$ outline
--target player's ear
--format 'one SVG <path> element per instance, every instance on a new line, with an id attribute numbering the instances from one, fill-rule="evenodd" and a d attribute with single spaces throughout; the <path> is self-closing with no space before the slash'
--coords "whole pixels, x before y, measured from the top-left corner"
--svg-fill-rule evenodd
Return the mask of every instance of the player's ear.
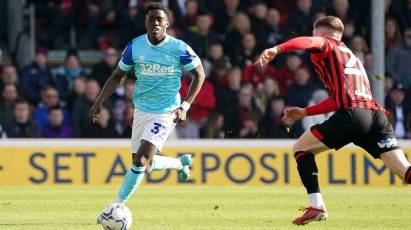
<path id="1" fill-rule="evenodd" d="M 168 28 L 170 23 L 169 22 L 168 20 L 166 23 L 166 28 Z"/>

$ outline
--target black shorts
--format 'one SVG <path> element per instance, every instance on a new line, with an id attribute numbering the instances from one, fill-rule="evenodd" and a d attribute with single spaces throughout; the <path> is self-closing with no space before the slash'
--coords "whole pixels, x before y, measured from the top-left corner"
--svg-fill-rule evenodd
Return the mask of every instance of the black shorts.
<path id="1" fill-rule="evenodd" d="M 386 115 L 383 111 L 374 110 L 347 108 L 338 110 L 327 120 L 320 124 L 314 125 L 311 129 L 312 134 L 328 147 L 336 150 L 352 142 L 356 145 L 364 149 L 375 158 L 380 158 L 380 154 L 399 148 L 392 126 L 389 122 Z"/>

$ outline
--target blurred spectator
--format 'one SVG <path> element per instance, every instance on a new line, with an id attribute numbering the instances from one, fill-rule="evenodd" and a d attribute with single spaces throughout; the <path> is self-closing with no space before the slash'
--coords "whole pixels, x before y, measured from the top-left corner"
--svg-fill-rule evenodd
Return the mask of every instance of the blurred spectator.
<path id="1" fill-rule="evenodd" d="M 277 73 L 276 69 L 271 65 L 266 65 L 262 66 L 258 65 L 250 65 L 246 67 L 245 67 L 243 71 L 243 80 L 246 82 L 250 82 L 256 90 L 261 90 L 263 86 L 263 82 L 268 78 L 272 78 L 274 79 L 276 77 Z"/>
<path id="2" fill-rule="evenodd" d="M 151 0 L 146 0 L 134 1 L 130 0 L 128 4 L 128 8 L 122 11 L 120 17 L 120 27 L 119 36 L 120 38 L 119 47 L 125 47 L 129 41 L 138 36 L 146 33 L 145 22 L 145 18 L 146 14 L 145 10 L 148 6 L 148 5 L 152 3 Z"/>
<path id="3" fill-rule="evenodd" d="M 256 44 L 256 40 L 253 34 L 252 33 L 248 33 L 244 35 L 242 39 L 242 43 L 240 53 L 237 54 L 235 59 L 232 60 L 232 64 L 236 66 L 240 66 L 242 68 L 249 67 L 247 66 L 253 65 L 255 58 L 259 56 L 260 52 L 261 51 L 257 50 Z"/>
<path id="4" fill-rule="evenodd" d="M 40 93 L 42 88 L 47 85 L 53 85 L 53 77 L 50 68 L 47 63 L 47 50 L 44 48 L 38 48 L 36 52 L 35 59 L 31 64 L 24 67 L 21 73 L 20 79 L 21 87 L 24 93 L 25 97 L 31 104 L 35 105 L 40 102 L 41 97 Z"/>
<path id="5" fill-rule="evenodd" d="M 355 11 L 350 10 L 350 5 L 348 0 L 333 0 L 333 2 L 330 9 L 329 10 L 328 14 L 331 15 L 335 16 L 339 18 L 343 21 L 345 21 L 349 19 L 356 19 Z"/>
<path id="6" fill-rule="evenodd" d="M 287 27 L 287 37 L 293 37 L 305 35 L 311 35 L 312 33 L 312 25 L 313 21 L 314 13 L 312 9 L 312 0 L 297 0 L 296 3 L 296 7 L 290 14 L 288 18 Z"/>
<path id="7" fill-rule="evenodd" d="M 398 23 L 394 17 L 388 17 L 385 22 L 385 51 L 386 53 L 393 47 L 402 43 L 402 37 L 400 29 Z"/>
<path id="8" fill-rule="evenodd" d="M 210 47 L 210 54 L 209 56 L 211 64 L 211 69 L 210 80 L 213 84 L 213 85 L 217 87 L 220 86 L 225 86 L 227 83 L 227 76 L 228 72 L 231 68 L 231 65 L 229 57 L 225 56 L 223 50 L 222 44 L 220 43 L 213 43 Z"/>
<path id="9" fill-rule="evenodd" d="M 227 77 L 228 81 L 227 85 L 217 90 L 216 94 L 217 96 L 217 109 L 223 114 L 224 118 L 224 127 L 225 137 L 230 137 L 230 138 L 238 136 L 239 126 L 239 114 L 238 110 L 239 102 L 239 94 L 241 86 L 241 78 L 242 80 L 241 70 L 237 67 L 233 67 L 230 71 Z"/>
<path id="10" fill-rule="evenodd" d="M 199 4 L 197 0 L 186 0 L 185 3 L 185 14 L 182 18 L 181 23 L 180 23 L 182 28 L 188 28 L 196 25 L 197 16 L 199 8 Z"/>
<path id="11" fill-rule="evenodd" d="M 352 19 L 348 19 L 344 21 L 343 20 L 344 26 L 343 36 L 341 40 L 347 45 L 351 44 L 351 42 L 357 31 L 356 32 L 356 27 L 355 23 Z"/>
<path id="12" fill-rule="evenodd" d="M 67 53 L 66 59 L 64 65 L 60 67 L 57 71 L 55 81 L 56 86 L 60 94 L 60 97 L 65 100 L 68 98 L 71 89 L 75 79 L 76 78 L 81 75 L 84 75 L 83 69 L 81 66 L 79 57 L 77 51 L 73 50 L 69 50 Z"/>
<path id="13" fill-rule="evenodd" d="M 204 126 L 203 131 L 204 134 L 203 135 L 204 138 L 216 138 L 221 139 L 219 138 L 224 138 L 225 136 L 223 129 L 224 125 L 224 116 L 220 113 L 216 111 L 213 111 L 210 115 L 206 125 Z"/>
<path id="14" fill-rule="evenodd" d="M 250 9 L 250 13 L 251 29 L 256 38 L 257 44 L 262 45 L 261 49 L 266 48 L 265 45 L 264 47 L 267 38 L 265 37 L 267 34 L 266 29 L 267 31 L 267 24 L 266 20 L 268 11 L 267 5 L 266 5 L 265 1 L 260 0 L 256 0 L 255 2 L 254 0 Z"/>
<path id="15" fill-rule="evenodd" d="M 182 27 L 183 23 L 183 18 L 187 13 L 187 11 L 186 0 L 162 0 L 161 2 L 168 7 L 171 11 L 175 18 L 174 22 L 175 21 L 177 25 L 177 26 Z"/>
<path id="16" fill-rule="evenodd" d="M 313 116 L 308 116 L 304 117 L 302 121 L 302 125 L 304 130 L 309 130 L 312 126 L 316 124 L 321 123 L 328 119 L 333 113 L 329 113 L 325 114 L 321 114 Z M 318 104 L 323 101 L 329 97 L 327 91 L 323 89 L 317 89 L 312 95 L 312 97 L 308 104 L 308 106 L 312 106 Z"/>
<path id="17" fill-rule="evenodd" d="M 238 121 L 238 123 L 234 123 L 233 129 L 233 133 L 237 135 L 234 137 L 238 137 L 238 130 L 240 130 L 240 128 L 244 128 L 245 124 L 245 122 L 246 114 L 250 113 L 254 113 L 261 114 L 261 111 L 260 111 L 254 98 L 254 92 L 252 84 L 248 83 L 247 83 L 243 85 L 242 86 L 238 95 L 238 106 L 236 110 L 236 118 L 233 117 L 232 120 L 234 122 Z M 229 119 L 225 119 L 226 123 Z"/>
<path id="18" fill-rule="evenodd" d="M 131 135 L 133 120 L 133 116 L 134 108 L 132 98 L 134 93 L 135 83 L 135 79 L 126 79 L 124 89 L 124 95 L 116 99 L 113 104 L 113 111 L 115 126 L 118 133 L 122 134 L 123 137 L 130 137 Z"/>
<path id="19" fill-rule="evenodd" d="M 241 69 L 237 67 L 233 67 L 228 73 L 227 78 L 228 83 L 224 86 L 220 86 L 216 91 L 217 105 L 217 110 L 223 113 L 224 117 L 226 112 L 226 111 L 230 110 L 238 104 L 238 94 L 241 87 L 242 76 Z"/>
<path id="20" fill-rule="evenodd" d="M 86 82 L 85 93 L 84 91 L 84 96 L 75 101 L 72 111 L 72 123 L 77 137 L 83 137 L 90 136 L 86 133 L 89 126 L 91 128 L 91 122 L 88 116 L 90 108 L 99 95 L 101 89 L 98 83 L 95 79 L 88 79 Z"/>
<path id="21" fill-rule="evenodd" d="M 405 0 L 404 3 L 404 5 L 406 6 L 402 7 L 403 14 L 401 14 L 402 16 L 402 20 L 399 21 L 403 22 L 404 26 L 401 27 L 404 28 L 411 27 L 411 0 Z"/>
<path id="22" fill-rule="evenodd" d="M 403 1 L 395 0 L 385 0 L 384 3 L 385 18 L 394 17 L 399 24 L 400 30 L 402 31 L 406 30 L 404 29 L 411 26 L 411 18 L 409 14 L 410 12 L 411 14 L 411 1 L 409 0 L 401 0 Z"/>
<path id="23" fill-rule="evenodd" d="M 175 37 L 180 37 L 182 34 L 182 30 L 181 28 L 177 26 L 175 17 L 174 16 L 173 12 L 170 12 L 169 19 L 169 26 L 167 28 L 167 34 L 172 36 Z"/>
<path id="24" fill-rule="evenodd" d="M 0 88 L 7 84 L 15 84 L 17 87 L 19 83 L 18 79 L 19 80 L 17 69 L 12 65 L 6 65 L 5 67 L 4 65 L 3 71 L 1 77 Z"/>
<path id="25" fill-rule="evenodd" d="M 355 56 L 357 56 L 362 63 L 364 63 L 366 53 L 370 52 L 369 51 L 369 49 L 364 37 L 360 36 L 361 35 L 357 35 L 353 37 L 349 46 Z"/>
<path id="26" fill-rule="evenodd" d="M 56 48 L 58 44 L 61 44 L 63 38 L 66 34 L 65 27 L 68 27 L 65 23 L 67 19 L 67 14 L 66 12 L 71 10 L 64 3 L 68 1 L 44 0 L 28 0 L 26 5 L 35 4 L 36 28 L 36 33 L 37 39 L 40 45 L 51 49 Z M 71 7 L 71 1 L 70 4 Z"/>
<path id="27" fill-rule="evenodd" d="M 284 100 L 280 97 L 273 97 L 268 101 L 265 115 L 263 121 L 262 132 L 264 138 L 291 138 L 288 132 L 288 128 L 291 125 L 282 120 L 282 115 L 285 108 L 285 104 Z"/>
<path id="28" fill-rule="evenodd" d="M 89 122 L 89 123 L 85 128 L 83 133 L 83 137 L 90 138 L 118 138 L 119 136 L 115 128 L 113 120 L 111 119 L 111 115 L 107 107 L 103 106 L 99 117 L 97 121 L 94 123 Z"/>
<path id="29" fill-rule="evenodd" d="M 93 64 L 92 71 L 90 77 L 96 79 L 100 86 L 101 87 L 103 87 L 106 81 L 111 75 L 115 68 L 116 68 L 118 60 L 119 57 L 118 52 L 114 47 L 108 47 L 104 52 L 104 56 L 102 61 L 94 65 Z"/>
<path id="30" fill-rule="evenodd" d="M 204 125 L 208 117 L 210 112 L 213 111 L 216 105 L 216 99 L 214 93 L 214 88 L 212 84 L 207 80 L 205 80 L 200 91 L 197 96 L 195 101 L 192 104 L 188 113 L 188 114 L 192 121 L 196 122 L 200 129 Z M 189 88 L 191 80 L 186 77 L 181 79 L 181 83 L 180 94 L 182 98 L 185 98 L 188 93 Z"/>
<path id="31" fill-rule="evenodd" d="M 271 78 L 266 78 L 264 81 L 263 86 L 261 90 L 257 91 L 256 96 L 256 102 L 259 108 L 262 112 L 265 112 L 268 101 L 271 98 L 280 96 L 280 92 L 278 84 L 276 80 Z"/>
<path id="32" fill-rule="evenodd" d="M 228 25 L 234 16 L 235 15 L 241 10 L 242 10 L 238 0 L 224 0 L 223 4 L 218 7 L 214 12 L 214 18 L 216 22 L 219 22 L 213 24 L 214 28 L 215 31 L 221 34 L 225 34 L 227 31 Z"/>
<path id="33" fill-rule="evenodd" d="M 127 0 L 117 0 L 116 2 L 112 1 L 92 0 L 88 0 L 86 4 L 88 33 L 90 41 L 90 46 L 94 48 L 98 47 L 99 36 L 101 36 L 100 29 L 117 29 L 118 23 L 118 14 L 122 7 L 127 6 Z"/>
<path id="34" fill-rule="evenodd" d="M 187 42 L 193 49 L 201 58 L 205 58 L 209 56 L 210 51 L 208 50 L 210 49 L 209 45 L 220 41 L 220 38 L 218 34 L 211 30 L 211 26 L 213 22 L 212 16 L 208 12 L 204 11 L 200 11 L 196 18 L 195 26 L 191 27 L 184 33 L 183 40 Z"/>
<path id="35" fill-rule="evenodd" d="M 68 124 L 64 124 L 63 121 L 64 117 L 63 110 L 61 107 L 57 106 L 52 106 L 54 107 L 49 107 L 48 112 L 48 124 L 42 130 L 42 137 L 47 138 L 69 138 L 74 136 L 74 131 L 72 127 Z"/>
<path id="36" fill-rule="evenodd" d="M 276 80 L 278 81 L 280 89 L 281 95 L 283 96 L 287 95 L 287 92 L 289 88 L 294 82 L 294 78 L 296 70 L 302 65 L 302 60 L 300 56 L 298 54 L 294 53 L 288 53 L 286 57 L 285 65 L 284 65 L 279 69 Z"/>
<path id="37" fill-rule="evenodd" d="M 402 83 L 405 88 L 411 87 L 411 27 L 404 32 L 404 43 L 400 45 L 394 46 L 389 52 L 387 56 L 386 63 L 386 67 L 387 71 L 391 74 L 396 82 Z"/>
<path id="38" fill-rule="evenodd" d="M 389 94 L 391 91 L 394 85 L 394 81 L 391 75 L 387 74 L 386 74 L 384 78 L 384 86 L 385 104 L 386 108 L 390 102 Z"/>
<path id="39" fill-rule="evenodd" d="M 7 124 L 6 125 L 5 129 L 8 137 L 13 138 L 37 138 L 41 137 L 40 130 L 34 122 L 30 118 L 30 114 L 29 103 L 22 99 L 20 99 L 15 102 L 14 109 L 14 118 L 11 123 Z"/>
<path id="40" fill-rule="evenodd" d="M 374 74 L 372 73 L 374 72 L 373 67 L 373 57 L 371 53 L 367 53 L 365 56 L 365 59 L 363 65 L 369 80 L 371 81 L 372 78 Z"/>
<path id="41" fill-rule="evenodd" d="M 280 13 L 277 9 L 273 8 L 269 8 L 267 13 L 266 22 L 266 27 L 264 31 L 264 34 L 259 37 L 258 40 L 258 44 L 260 48 L 263 48 L 272 47 L 284 41 L 284 30 L 282 26 L 280 24 L 280 20 L 281 18 Z"/>
<path id="42" fill-rule="evenodd" d="M 407 121 L 409 114 L 409 105 L 404 104 L 405 94 L 405 87 L 401 84 L 395 84 L 393 88 L 389 94 L 389 103 L 386 107 L 389 112 L 388 117 L 390 121 L 393 126 L 396 137 L 401 139 L 407 137 L 408 129 Z"/>
<path id="43" fill-rule="evenodd" d="M 302 66 L 297 69 L 295 76 L 294 84 L 292 85 L 288 91 L 286 102 L 287 102 L 287 105 L 293 106 L 297 106 L 303 108 L 307 107 L 308 103 L 311 98 L 313 93 L 318 87 L 312 83 L 309 69 L 305 66 Z"/>
<path id="44" fill-rule="evenodd" d="M 239 133 L 239 137 L 242 138 L 256 138 L 260 137 L 259 130 L 259 120 L 260 114 L 256 112 L 250 112 L 244 115 L 243 123 L 243 126 L 240 131 Z"/>
<path id="45" fill-rule="evenodd" d="M 0 105 L 0 124 L 5 125 L 10 123 L 13 119 L 14 109 L 14 105 L 19 95 L 18 96 L 18 91 L 16 87 L 16 85 L 9 83 L 4 86 L 1 96 Z"/>
<path id="46" fill-rule="evenodd" d="M 195 122 L 191 121 L 192 120 L 188 117 L 187 119 L 178 123 L 177 122 L 176 129 L 178 139 L 195 139 L 199 138 L 199 128 Z"/>
<path id="47" fill-rule="evenodd" d="M 64 124 L 68 124 L 70 120 L 69 110 L 65 107 L 65 103 L 59 100 L 59 92 L 53 86 L 47 85 L 41 91 L 41 101 L 36 108 L 33 115 L 33 119 L 34 119 L 39 128 L 44 128 L 47 124 L 49 119 L 48 117 L 49 111 L 48 113 L 49 108 L 57 106 L 60 106 L 63 111 L 64 119 Z"/>
<path id="48" fill-rule="evenodd" d="M 251 25 L 249 17 L 245 13 L 239 12 L 233 17 L 231 21 L 223 44 L 224 52 L 226 55 L 230 57 L 230 60 L 235 60 L 236 56 L 237 55 L 241 53 L 242 42 L 243 36 L 251 31 Z M 232 1 L 234 0 L 229 0 Z"/>
<path id="49" fill-rule="evenodd" d="M 67 100 L 68 104 L 67 105 L 70 111 L 72 111 L 74 102 L 83 96 L 85 92 L 86 81 L 86 77 L 81 75 L 75 79 L 70 94 L 68 101 Z"/>

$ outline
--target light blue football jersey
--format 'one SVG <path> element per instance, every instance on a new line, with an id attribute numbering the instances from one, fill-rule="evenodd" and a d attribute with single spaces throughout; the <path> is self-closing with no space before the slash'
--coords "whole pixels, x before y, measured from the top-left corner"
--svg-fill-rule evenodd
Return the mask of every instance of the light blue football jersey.
<path id="1" fill-rule="evenodd" d="M 134 106 L 142 111 L 152 113 L 167 113 L 179 107 L 181 103 L 179 92 L 181 85 L 182 68 L 189 72 L 200 64 L 200 59 L 191 48 L 184 42 L 169 35 L 158 45 L 151 44 L 146 34 L 138 37 L 129 42 L 123 53 L 118 65 L 120 69 L 126 72 L 134 68 L 136 78 L 135 89 L 133 97 Z"/>

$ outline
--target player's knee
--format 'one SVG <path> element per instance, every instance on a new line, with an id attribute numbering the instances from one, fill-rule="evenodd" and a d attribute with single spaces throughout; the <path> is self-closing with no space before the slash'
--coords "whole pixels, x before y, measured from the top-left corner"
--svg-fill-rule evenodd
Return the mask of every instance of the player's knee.
<path id="1" fill-rule="evenodd" d="M 293 146 L 293 153 L 300 152 L 300 151 L 304 151 L 303 148 L 303 146 L 297 141 Z"/>
<path id="2" fill-rule="evenodd" d="M 142 167 L 146 165 L 146 161 L 147 161 L 146 157 L 142 154 L 138 154 L 138 153 L 134 155 L 133 158 L 133 164 L 138 167 Z"/>

